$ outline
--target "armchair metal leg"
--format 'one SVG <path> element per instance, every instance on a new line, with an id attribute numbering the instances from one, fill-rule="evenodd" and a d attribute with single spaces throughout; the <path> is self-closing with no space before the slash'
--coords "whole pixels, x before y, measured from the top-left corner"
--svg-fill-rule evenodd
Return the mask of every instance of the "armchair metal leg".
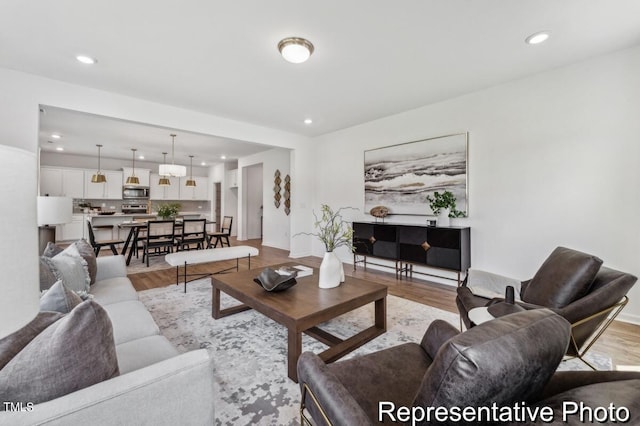
<path id="1" fill-rule="evenodd" d="M 302 388 L 302 392 L 300 406 L 301 425 L 307 425 L 311 426 L 315 425 L 305 416 L 304 411 L 306 407 L 305 403 L 307 392 L 311 398 L 323 417 L 325 424 L 331 426 L 332 424 L 316 397 L 306 383 L 303 383 Z"/>
<path id="2" fill-rule="evenodd" d="M 575 356 L 569 356 L 565 359 L 570 359 L 577 358 L 587 365 L 593 370 L 597 370 L 597 368 L 587 361 L 584 356 L 606 330 L 619 314 L 628 302 L 628 297 L 624 296 L 622 300 L 616 304 L 606 309 L 581 320 L 571 324 L 572 333 L 569 348 L 575 352 Z M 606 320 L 598 326 L 594 335 L 587 339 L 587 344 L 583 348 L 579 348 L 575 338 L 574 331 L 575 328 L 593 319 L 605 315 L 607 316 Z"/>

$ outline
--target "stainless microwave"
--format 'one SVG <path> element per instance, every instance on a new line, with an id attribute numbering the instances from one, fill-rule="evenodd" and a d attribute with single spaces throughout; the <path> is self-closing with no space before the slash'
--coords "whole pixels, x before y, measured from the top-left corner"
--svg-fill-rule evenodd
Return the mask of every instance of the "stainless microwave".
<path id="1" fill-rule="evenodd" d="M 123 186 L 122 195 L 123 200 L 143 200 L 149 198 L 149 187 L 136 186 L 130 185 L 132 186 Z"/>

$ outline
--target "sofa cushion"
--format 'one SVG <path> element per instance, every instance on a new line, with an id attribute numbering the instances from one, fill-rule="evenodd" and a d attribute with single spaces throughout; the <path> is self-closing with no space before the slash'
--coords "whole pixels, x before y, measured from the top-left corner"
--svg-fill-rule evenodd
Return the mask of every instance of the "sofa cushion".
<path id="1" fill-rule="evenodd" d="M 441 346 L 424 378 L 414 401 L 414 406 L 472 407 L 489 406 L 494 402 L 499 406 L 535 400 L 561 361 L 568 345 L 570 333 L 569 323 L 560 316 L 547 309 L 538 309 L 513 314 L 484 323 L 452 338 Z"/>
<path id="2" fill-rule="evenodd" d="M 524 291 L 522 297 L 524 302 L 552 308 L 562 308 L 586 294 L 602 264 L 602 260 L 595 256 L 559 246 L 551 254 L 538 270 Z"/>
<path id="3" fill-rule="evenodd" d="M 87 266 L 90 278 L 90 284 L 93 285 L 96 281 L 97 267 L 97 263 L 94 249 L 86 240 L 82 239 L 73 243 L 81 257 L 87 262 Z"/>
<path id="4" fill-rule="evenodd" d="M 116 346 L 116 351 L 118 359 L 118 363 L 121 375 L 173 357 L 179 354 L 176 348 L 162 335 L 154 335 L 130 341 Z"/>
<path id="5" fill-rule="evenodd" d="M 90 293 L 94 296 L 94 300 L 104 306 L 110 304 L 116 303 L 124 301 L 138 300 L 138 295 L 130 281 L 127 277 L 117 277 L 99 281 L 90 288 Z"/>
<path id="6" fill-rule="evenodd" d="M 567 416 L 566 422 L 562 422 L 563 425 L 579 425 L 601 423 L 597 418 L 590 418 L 589 415 L 603 416 L 602 406 L 608 409 L 614 400 L 616 409 L 622 407 L 627 408 L 629 412 L 629 419 L 621 423 L 632 425 L 640 424 L 640 410 L 636 409 L 640 400 L 640 379 L 611 381 L 578 387 L 553 396 L 538 403 L 535 407 L 550 407 L 554 413 L 553 418 L 559 421 L 563 419 L 563 415 Z M 610 424 L 617 423 L 610 415 L 605 423 Z M 603 414 L 607 416 L 608 410 Z M 581 418 L 580 411 L 584 417 Z M 573 413 L 574 409 L 578 411 Z"/>
<path id="7" fill-rule="evenodd" d="M 92 301 L 86 301 L 79 305 L 65 317 L 55 322 L 40 333 L 0 370 L 0 401 L 40 403 L 51 400 L 111 378 L 119 374 L 111 323 L 104 309 Z"/>
<path id="8" fill-rule="evenodd" d="M 113 324 L 113 332 L 116 345 L 118 345 L 133 340 L 141 338 L 160 334 L 159 329 L 152 317 L 143 304 L 138 301 L 126 301 L 118 303 L 110 304 L 104 306 Z"/>
<path id="9" fill-rule="evenodd" d="M 42 294 L 40 298 L 40 311 L 50 311 L 59 312 L 64 314 L 68 313 L 76 306 L 82 303 L 82 299 L 74 292 L 70 290 L 59 280 L 49 289 Z"/>
<path id="10" fill-rule="evenodd" d="M 63 314 L 56 312 L 40 312 L 35 318 L 26 325 L 13 333 L 6 336 L 0 340 L 0 370 L 18 353 L 41 332 L 56 321 L 63 317 Z"/>

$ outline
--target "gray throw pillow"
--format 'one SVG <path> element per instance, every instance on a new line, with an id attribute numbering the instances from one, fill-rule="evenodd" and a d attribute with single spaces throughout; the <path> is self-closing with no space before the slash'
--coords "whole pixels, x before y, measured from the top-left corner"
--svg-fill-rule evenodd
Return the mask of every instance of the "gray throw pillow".
<path id="1" fill-rule="evenodd" d="M 48 242 L 42 255 L 43 256 L 51 258 L 60 253 L 64 250 L 63 248 L 51 242 Z"/>
<path id="2" fill-rule="evenodd" d="M 42 331 L 0 370 L 0 401 L 19 403 L 40 403 L 54 399 L 119 375 L 112 325 L 105 310 L 95 302 L 90 300 L 82 303 L 65 316 Z"/>
<path id="3" fill-rule="evenodd" d="M 80 255 L 87 263 L 90 279 L 90 284 L 92 285 L 96 282 L 97 267 L 97 263 L 94 249 L 86 240 L 82 239 L 77 241 L 72 245 L 75 245 Z"/>
<path id="4" fill-rule="evenodd" d="M 43 256 L 39 256 L 39 269 L 40 291 L 46 290 L 48 289 L 59 280 L 58 276 L 56 275 L 55 268 L 49 257 Z"/>
<path id="5" fill-rule="evenodd" d="M 63 282 L 59 280 L 49 289 L 40 296 L 40 311 L 50 311 L 59 312 L 64 314 L 68 313 L 76 306 L 82 303 L 82 299 L 75 293 L 64 286 Z"/>
<path id="6" fill-rule="evenodd" d="M 87 262 L 82 258 L 75 245 L 72 244 L 61 253 L 48 260 L 52 266 L 57 278 L 62 281 L 67 288 L 75 292 L 82 297 L 86 298 L 88 294 L 90 285 L 90 277 Z"/>
<path id="7" fill-rule="evenodd" d="M 15 332 L 0 339 L 0 370 L 2 370 L 6 364 L 40 333 L 50 325 L 64 316 L 63 314 L 56 312 L 40 312 L 33 320 L 23 327 Z"/>

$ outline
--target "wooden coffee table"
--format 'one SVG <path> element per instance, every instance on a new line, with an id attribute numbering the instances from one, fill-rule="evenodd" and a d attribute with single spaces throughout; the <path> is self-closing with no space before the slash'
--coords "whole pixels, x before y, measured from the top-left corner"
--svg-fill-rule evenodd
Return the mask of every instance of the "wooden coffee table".
<path id="1" fill-rule="evenodd" d="M 386 306 L 387 286 L 350 277 L 338 287 L 330 289 L 319 289 L 318 284 L 318 269 L 314 268 L 313 275 L 297 279 L 298 284 L 286 291 L 275 293 L 268 292 L 252 280 L 263 270 L 256 269 L 212 277 L 212 316 L 216 319 L 250 309 L 255 310 L 286 327 L 288 331 L 288 377 L 297 382 L 297 362 L 302 350 L 302 332 L 329 346 L 328 349 L 318 355 L 326 362 L 333 362 L 386 331 Z M 320 324 L 372 302 L 374 303 L 375 320 L 373 325 L 351 337 L 344 340 L 316 327 Z M 243 303 L 226 309 L 220 309 L 220 294 L 221 290 Z M 300 263 L 287 263 L 270 267 L 274 269 L 284 265 L 292 266 Z"/>

